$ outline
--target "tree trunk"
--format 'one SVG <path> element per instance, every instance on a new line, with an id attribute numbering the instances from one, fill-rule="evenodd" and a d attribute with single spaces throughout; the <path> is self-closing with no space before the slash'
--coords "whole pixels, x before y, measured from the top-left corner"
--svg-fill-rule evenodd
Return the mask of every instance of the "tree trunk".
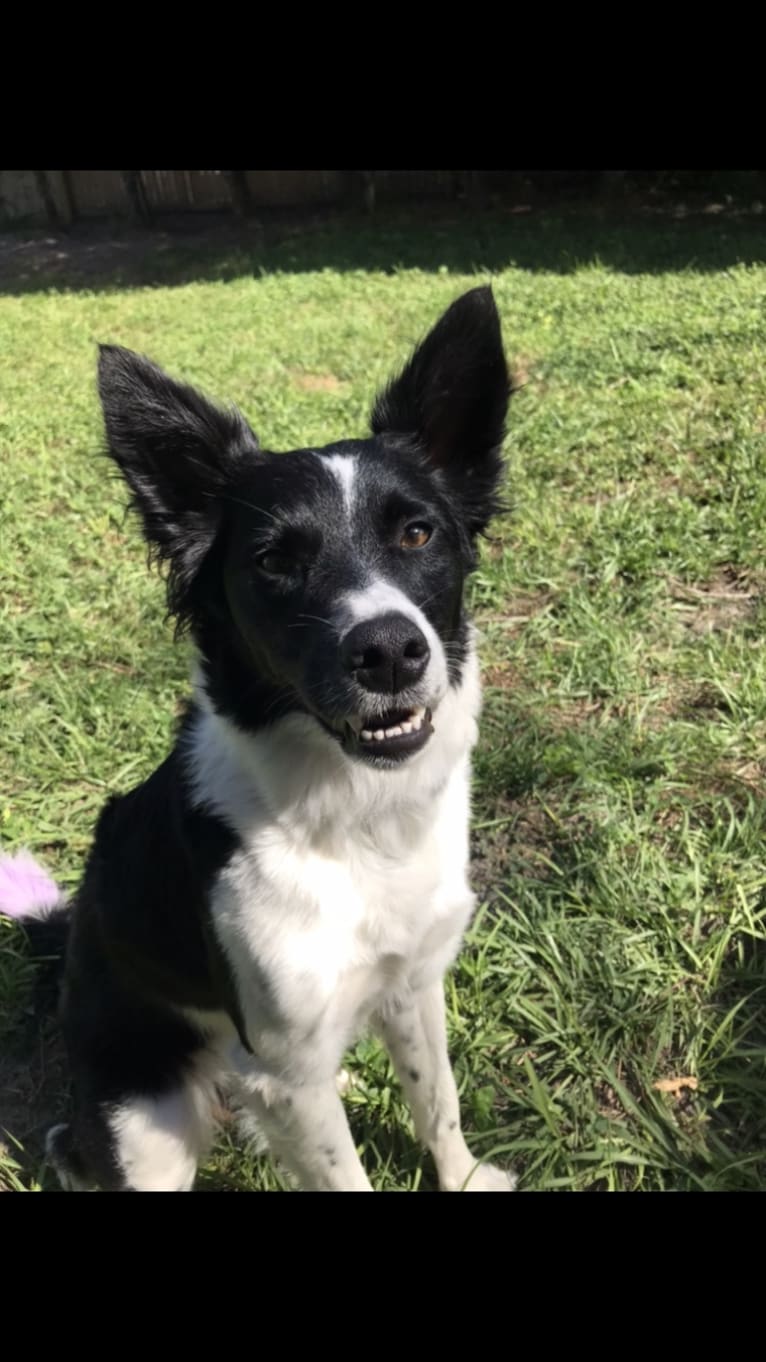
<path id="1" fill-rule="evenodd" d="M 71 227 L 77 220 L 78 212 L 74 188 L 70 171 L 62 169 L 61 173 L 63 192 L 66 205 L 66 211 L 67 225 Z"/>
<path id="2" fill-rule="evenodd" d="M 363 209 L 369 214 L 374 213 L 376 198 L 375 171 L 345 171 L 346 198 L 353 209 Z"/>
<path id="3" fill-rule="evenodd" d="M 473 207 L 480 208 L 484 207 L 486 203 L 486 185 L 482 171 L 470 170 L 462 172 L 466 203 Z"/>
<path id="4" fill-rule="evenodd" d="M 60 218 L 51 189 L 46 170 L 35 170 L 34 175 L 37 187 L 44 206 L 48 224 L 54 229 L 58 229 L 60 225 Z"/>
<path id="5" fill-rule="evenodd" d="M 237 216 L 244 219 L 250 216 L 252 209 L 252 204 L 246 174 L 244 170 L 223 170 L 222 174 L 227 181 L 233 210 Z"/>
<path id="6" fill-rule="evenodd" d="M 625 194 L 626 186 L 626 171 L 604 171 L 601 175 L 601 188 L 603 193 L 608 197 L 619 197 Z"/>
<path id="7" fill-rule="evenodd" d="M 148 227 L 152 224 L 151 213 L 142 180 L 140 171 L 128 171 L 124 170 L 120 172 L 130 209 L 131 217 L 136 224 Z"/>

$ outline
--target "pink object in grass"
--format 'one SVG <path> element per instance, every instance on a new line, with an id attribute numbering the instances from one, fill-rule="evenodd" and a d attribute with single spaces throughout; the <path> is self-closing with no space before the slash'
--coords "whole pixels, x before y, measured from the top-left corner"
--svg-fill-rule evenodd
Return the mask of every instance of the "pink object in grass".
<path id="1" fill-rule="evenodd" d="M 59 904 L 62 896 L 56 884 L 29 852 L 22 851 L 12 855 L 0 856 L 0 913 L 12 918 L 39 917 L 44 916 Z"/>

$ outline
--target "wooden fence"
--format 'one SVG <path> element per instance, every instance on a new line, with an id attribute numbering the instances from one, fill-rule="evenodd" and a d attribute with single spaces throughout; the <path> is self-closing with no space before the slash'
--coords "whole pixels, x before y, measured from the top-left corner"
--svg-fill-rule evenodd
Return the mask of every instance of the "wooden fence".
<path id="1" fill-rule="evenodd" d="M 488 193 L 525 195 L 529 189 L 547 195 L 561 192 L 619 194 L 628 182 L 645 190 L 669 188 L 724 194 L 730 178 L 734 192 L 762 198 L 766 192 L 765 172 L 477 171 L 413 170 L 355 171 L 281 170 L 241 171 L 197 170 L 72 170 L 0 171 L 0 226 L 29 225 L 68 226 L 80 220 L 128 217 L 146 225 L 167 214 L 218 212 L 257 216 L 261 210 L 348 204 L 372 210 L 377 202 L 458 198 L 481 200 Z"/>
<path id="2" fill-rule="evenodd" d="M 66 226 L 80 220 L 129 217 L 146 225 L 165 214 L 219 212 L 257 215 L 259 210 L 352 203 L 371 208 L 376 200 L 444 198 L 472 190 L 472 172 L 432 171 L 386 171 L 364 172 L 300 170 L 230 171 L 206 170 L 158 170 L 124 171 L 111 170 L 25 171 L 0 171 L 0 224 Z"/>

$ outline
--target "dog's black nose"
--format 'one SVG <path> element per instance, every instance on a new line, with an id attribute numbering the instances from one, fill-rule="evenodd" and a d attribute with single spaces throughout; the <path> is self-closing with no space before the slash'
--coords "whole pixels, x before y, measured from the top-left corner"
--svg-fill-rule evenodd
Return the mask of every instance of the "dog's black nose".
<path id="1" fill-rule="evenodd" d="M 429 660 L 430 652 L 426 639 L 415 623 L 402 614 L 392 613 L 359 623 L 351 629 L 342 642 L 342 659 L 346 670 L 354 675 L 359 684 L 371 692 L 395 694 L 413 685 L 422 677 Z"/>

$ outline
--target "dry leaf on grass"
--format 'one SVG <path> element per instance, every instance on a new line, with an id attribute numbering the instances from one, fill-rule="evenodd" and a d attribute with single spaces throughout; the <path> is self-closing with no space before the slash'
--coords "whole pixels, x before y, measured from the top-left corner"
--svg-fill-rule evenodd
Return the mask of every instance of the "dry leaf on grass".
<path id="1" fill-rule="evenodd" d="M 681 1091 L 685 1089 L 697 1090 L 698 1086 L 698 1081 L 696 1077 L 690 1076 L 682 1076 L 678 1077 L 662 1079 L 655 1082 L 652 1085 L 655 1090 L 673 1095 L 677 1095 Z"/>

